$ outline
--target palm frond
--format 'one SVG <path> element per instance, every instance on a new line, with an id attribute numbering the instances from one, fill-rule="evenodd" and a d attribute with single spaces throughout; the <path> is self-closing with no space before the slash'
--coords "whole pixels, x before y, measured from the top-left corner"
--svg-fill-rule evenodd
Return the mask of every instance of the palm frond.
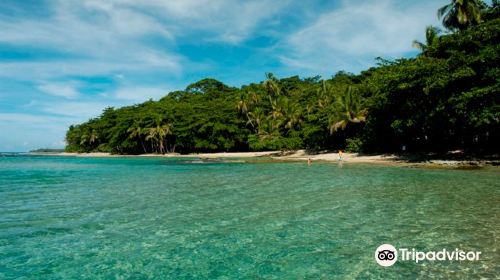
<path id="1" fill-rule="evenodd" d="M 427 47 L 425 44 L 417 40 L 414 40 L 412 43 L 412 47 L 418 49 L 422 51 L 425 51 Z"/>
<path id="2" fill-rule="evenodd" d="M 444 15 L 448 14 L 450 10 L 454 7 L 452 2 L 451 4 L 450 2 L 450 4 L 448 4 L 438 9 L 437 14 L 437 15 L 439 19 L 443 17 Z"/>

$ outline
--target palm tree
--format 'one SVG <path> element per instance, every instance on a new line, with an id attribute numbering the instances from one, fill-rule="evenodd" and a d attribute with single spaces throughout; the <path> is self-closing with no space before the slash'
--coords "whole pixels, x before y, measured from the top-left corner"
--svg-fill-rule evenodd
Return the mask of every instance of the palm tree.
<path id="1" fill-rule="evenodd" d="M 141 145 L 143 149 L 144 153 L 147 153 L 146 149 L 143 142 L 143 138 L 142 137 L 144 133 L 144 129 L 140 126 L 138 122 L 134 122 L 134 124 L 126 131 L 129 132 L 129 138 L 134 139 L 139 139 Z"/>
<path id="2" fill-rule="evenodd" d="M 269 115 L 269 118 L 271 118 L 275 120 L 284 116 L 284 111 L 288 106 L 289 102 L 288 98 L 283 96 L 280 96 L 276 99 L 272 100 L 271 105 L 272 110 L 271 111 Z"/>
<path id="3" fill-rule="evenodd" d="M 277 78 L 273 76 L 273 74 L 270 73 L 266 74 L 267 79 L 263 84 L 268 94 L 268 98 L 270 103 L 274 102 L 273 101 L 273 98 L 282 95 L 282 89 Z"/>
<path id="4" fill-rule="evenodd" d="M 240 97 L 236 106 L 240 114 L 245 115 L 248 113 L 251 101 L 249 103 L 249 98 L 248 93 L 243 93 L 245 94 L 240 94 Z"/>
<path id="5" fill-rule="evenodd" d="M 169 152 L 167 143 L 166 142 L 166 136 L 171 135 L 172 133 L 172 124 L 168 123 L 167 123 L 157 127 L 158 133 L 159 143 L 160 148 L 160 152 L 164 154 L 166 150 L 167 154 Z M 167 148 L 165 149 L 164 147 L 166 146 Z"/>
<path id="6" fill-rule="evenodd" d="M 266 126 L 266 127 L 262 129 L 259 129 L 258 136 L 260 141 L 271 141 L 280 137 L 280 132 L 272 128 L 274 126 L 272 125 L 269 127 Z"/>
<path id="7" fill-rule="evenodd" d="M 300 124 L 303 122 L 302 117 L 302 111 L 299 106 L 294 105 L 290 105 L 287 109 L 285 114 L 286 120 L 285 128 L 292 129 L 295 125 Z"/>
<path id="8" fill-rule="evenodd" d="M 451 3 L 446 5 L 442 7 L 438 10 L 438 18 L 443 18 L 442 22 L 444 26 L 450 30 L 461 30 L 465 29 L 471 25 L 481 23 L 481 10 L 486 6 L 482 0 L 451 0 Z"/>
<path id="9" fill-rule="evenodd" d="M 91 145 L 95 143 L 97 141 L 98 137 L 96 130 L 92 129 L 93 130 L 89 131 L 88 130 L 81 135 L 80 140 L 80 145 Z"/>
<path id="10" fill-rule="evenodd" d="M 249 95 L 249 101 L 250 105 L 255 105 L 259 103 L 260 103 L 261 99 L 261 96 L 255 92 L 251 92 Z"/>
<path id="11" fill-rule="evenodd" d="M 366 109 L 362 108 L 361 100 L 355 89 L 350 85 L 343 94 L 337 98 L 336 103 L 336 110 L 334 115 L 329 118 L 329 129 L 331 134 L 339 130 L 344 130 L 349 123 L 361 123 L 366 121 L 367 111 Z"/>
<path id="12" fill-rule="evenodd" d="M 244 99 L 240 99 L 237 104 L 237 108 L 240 114 L 244 115 L 247 114 L 248 110 L 248 104 L 246 100 Z"/>
<path id="13" fill-rule="evenodd" d="M 94 144 L 97 141 L 98 137 L 97 131 L 93 129 L 90 134 L 89 137 L 89 142 L 90 144 Z"/>
<path id="14" fill-rule="evenodd" d="M 247 116 L 248 120 L 247 124 L 249 124 L 254 128 L 258 128 L 262 123 L 265 117 L 265 115 L 261 107 L 257 107 L 251 112 L 249 112 Z"/>
<path id="15" fill-rule="evenodd" d="M 151 142 L 151 147 L 153 152 L 160 153 L 164 154 L 165 152 L 169 152 L 168 148 L 166 149 L 164 148 L 168 146 L 166 142 L 166 137 L 173 134 L 173 125 L 170 123 L 164 123 L 162 117 L 158 116 L 155 121 L 150 125 L 154 126 L 145 129 L 146 140 Z"/>
<path id="16" fill-rule="evenodd" d="M 85 146 L 88 142 L 89 137 L 87 133 L 85 132 L 80 136 L 80 140 L 79 144 L 82 146 Z"/>
<path id="17" fill-rule="evenodd" d="M 318 97 L 318 107 L 321 108 L 327 107 L 330 103 L 333 89 L 332 88 L 326 81 L 323 81 L 320 90 L 319 88 L 317 93 Z"/>
<path id="18" fill-rule="evenodd" d="M 432 26 L 427 26 L 426 29 L 426 43 L 421 42 L 416 40 L 414 40 L 412 46 L 415 48 L 419 49 L 423 52 L 426 52 L 428 48 L 436 44 L 439 38 L 439 33 L 441 32 L 439 28 Z"/>
<path id="19" fill-rule="evenodd" d="M 158 134 L 157 129 L 154 127 L 152 127 L 147 129 L 146 140 L 149 141 L 150 141 L 151 145 L 152 152 L 157 152 L 157 148 Z"/>
<path id="20" fill-rule="evenodd" d="M 152 142 L 152 146 L 154 142 L 155 151 L 158 153 L 164 154 L 166 150 L 167 152 L 169 151 L 165 149 L 165 140 L 167 135 L 171 135 L 172 133 L 172 125 L 168 123 L 163 125 L 157 124 L 157 126 L 155 127 L 149 128 L 148 133 L 146 140 L 151 140 Z"/>

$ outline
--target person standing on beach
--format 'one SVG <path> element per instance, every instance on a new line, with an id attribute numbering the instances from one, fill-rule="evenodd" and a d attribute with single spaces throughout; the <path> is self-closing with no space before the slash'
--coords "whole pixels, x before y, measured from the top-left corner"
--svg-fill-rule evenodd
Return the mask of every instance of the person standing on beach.
<path id="1" fill-rule="evenodd" d="M 341 161 L 343 160 L 343 154 L 342 150 L 338 150 L 338 160 Z"/>

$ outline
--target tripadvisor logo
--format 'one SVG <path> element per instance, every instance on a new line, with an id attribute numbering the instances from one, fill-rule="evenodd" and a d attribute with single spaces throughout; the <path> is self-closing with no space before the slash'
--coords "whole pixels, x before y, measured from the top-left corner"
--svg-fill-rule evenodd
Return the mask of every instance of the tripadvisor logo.
<path id="1" fill-rule="evenodd" d="M 445 249 L 438 251 L 427 251 L 429 252 L 418 251 L 413 248 L 411 250 L 406 248 L 400 248 L 399 251 L 393 246 L 389 244 L 382 244 L 375 251 L 375 259 L 378 264 L 382 266 L 387 267 L 394 265 L 398 259 L 401 261 L 411 261 L 417 263 L 424 261 L 478 261 L 482 252 L 476 251 L 464 251 L 457 248 L 452 251 Z"/>
<path id="2" fill-rule="evenodd" d="M 389 244 L 384 244 L 380 246 L 379 246 L 375 252 L 375 259 L 379 265 L 386 267 L 391 266 L 397 261 L 397 251 L 395 247 Z"/>

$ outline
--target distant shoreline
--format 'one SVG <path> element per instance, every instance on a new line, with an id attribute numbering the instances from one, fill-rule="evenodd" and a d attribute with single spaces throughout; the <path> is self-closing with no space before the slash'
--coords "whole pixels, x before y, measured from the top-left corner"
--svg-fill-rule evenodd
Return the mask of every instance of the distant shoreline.
<path id="1" fill-rule="evenodd" d="M 478 168 L 489 165 L 494 166 L 500 164 L 499 159 L 489 160 L 484 159 L 464 160 L 436 159 L 426 160 L 412 160 L 392 154 L 362 155 L 354 153 L 343 153 L 342 161 L 339 161 L 338 153 L 330 152 L 315 154 L 308 154 L 302 150 L 287 152 L 276 151 L 254 152 L 229 152 L 207 153 L 177 154 L 179 153 L 159 154 L 119 155 L 99 152 L 85 153 L 71 153 L 65 152 L 57 153 L 37 152 L 28 154 L 34 155 L 88 157 L 99 157 L 103 158 L 110 157 L 154 157 L 177 158 L 186 158 L 215 159 L 243 159 L 248 160 L 254 158 L 268 158 L 273 161 L 278 162 L 306 162 L 309 158 L 312 162 L 343 163 L 354 163 L 377 164 L 400 166 L 407 166 L 445 168 Z"/>

